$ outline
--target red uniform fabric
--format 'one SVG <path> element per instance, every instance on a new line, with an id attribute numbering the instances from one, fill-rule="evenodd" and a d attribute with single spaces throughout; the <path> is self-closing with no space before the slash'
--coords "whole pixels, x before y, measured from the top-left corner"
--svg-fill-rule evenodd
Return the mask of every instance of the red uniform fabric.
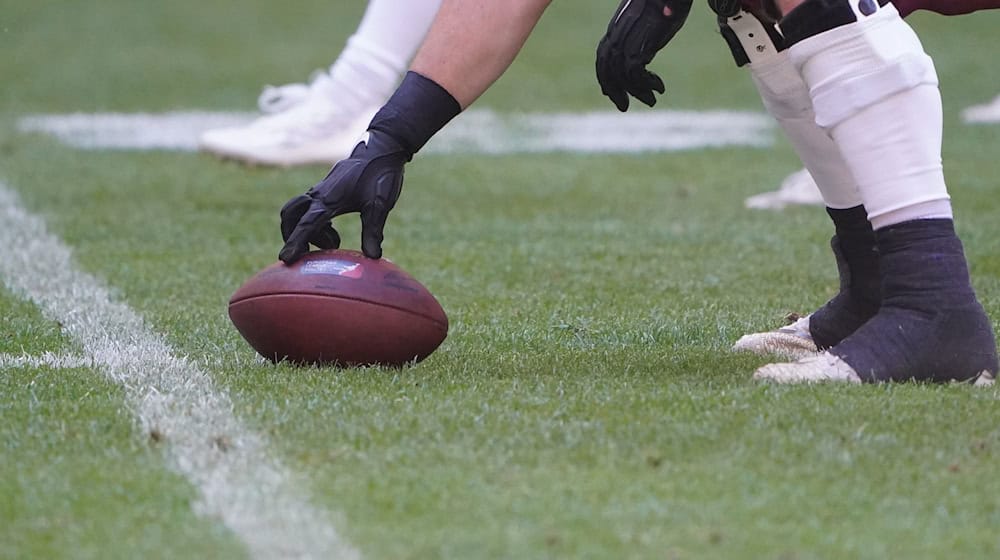
<path id="1" fill-rule="evenodd" d="M 979 10 L 1000 8 L 1000 0 L 893 0 L 893 3 L 897 8 L 900 13 L 904 17 L 917 10 L 927 10 L 936 12 L 945 15 L 958 15 L 967 14 Z"/>
<path id="2" fill-rule="evenodd" d="M 917 10 L 927 10 L 950 16 L 967 14 L 980 10 L 1000 8 L 1000 0 L 891 0 L 903 17 Z M 743 0 L 742 5 L 745 10 L 759 14 L 765 12 L 763 0 Z"/>

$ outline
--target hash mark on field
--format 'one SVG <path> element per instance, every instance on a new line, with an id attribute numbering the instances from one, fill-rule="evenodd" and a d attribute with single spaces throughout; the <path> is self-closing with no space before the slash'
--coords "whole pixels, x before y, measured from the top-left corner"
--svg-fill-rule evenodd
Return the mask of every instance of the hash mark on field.
<path id="1" fill-rule="evenodd" d="M 683 111 L 663 110 L 622 113 L 615 111 L 600 111 L 577 113 L 520 113 L 504 114 L 482 109 L 473 109 L 463 113 L 431 140 L 423 151 L 427 153 L 479 153 L 494 154 L 559 152 L 606 153 L 667 152 L 730 146 L 770 147 L 774 141 L 774 124 L 764 113 L 731 110 Z M 251 113 L 191 111 L 161 113 L 118 113 L 33 115 L 22 118 L 17 125 L 20 131 L 47 133 L 72 146 L 84 149 L 161 150 L 197 151 L 199 134 L 206 129 L 246 124 L 256 116 Z"/>
<path id="2" fill-rule="evenodd" d="M 68 354 L 56 354 L 49 352 L 45 352 L 38 356 L 28 355 L 19 355 L 0 353 L 0 369 L 21 368 L 33 368 L 46 367 L 58 369 L 68 369 L 77 368 L 96 367 L 95 360 L 80 356 Z"/>
<path id="3" fill-rule="evenodd" d="M 22 208 L 15 193 L 0 182 L 0 277 L 13 292 L 35 303 L 47 318 L 58 321 L 83 350 L 83 359 L 123 387 L 143 434 L 159 434 L 173 467 L 195 485 L 200 497 L 194 508 L 200 514 L 219 519 L 243 541 L 254 558 L 359 558 L 359 552 L 340 538 L 325 512 L 311 505 L 285 466 L 272 455 L 265 438 L 244 426 L 234 415 L 232 401 L 197 364 L 174 354 L 174 350 L 127 305 L 113 300 L 107 288 L 97 279 L 77 268 L 68 246 L 48 232 L 43 220 Z"/>

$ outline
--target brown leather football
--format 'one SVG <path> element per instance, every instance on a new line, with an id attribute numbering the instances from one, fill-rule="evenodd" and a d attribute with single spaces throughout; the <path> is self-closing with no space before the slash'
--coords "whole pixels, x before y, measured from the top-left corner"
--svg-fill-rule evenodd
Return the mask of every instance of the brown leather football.
<path id="1" fill-rule="evenodd" d="M 377 365 L 397 367 L 424 359 L 438 347 L 447 335 L 448 319 L 440 304 L 428 290 L 411 276 L 390 261 L 368 259 L 359 252 L 344 250 L 310 252 L 289 267 L 279 262 L 260 271 L 235 292 L 229 301 L 229 316 L 240 333 L 259 354 L 275 362 L 286 360 L 296 364 L 348 366 Z"/>

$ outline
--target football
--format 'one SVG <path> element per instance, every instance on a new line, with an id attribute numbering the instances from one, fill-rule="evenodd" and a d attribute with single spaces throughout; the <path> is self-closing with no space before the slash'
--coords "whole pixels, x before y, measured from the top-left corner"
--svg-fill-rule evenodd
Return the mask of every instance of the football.
<path id="1" fill-rule="evenodd" d="M 278 262 L 262 270 L 243 284 L 231 297 L 228 308 L 230 319 L 240 333 L 259 354 L 274 362 L 287 361 L 299 365 L 364 366 L 376 365 L 398 367 L 424 359 L 440 345 L 447 335 L 448 319 L 437 299 L 421 283 L 387 259 L 372 260 L 355 251 L 328 250 L 311 252 L 290 266 Z"/>

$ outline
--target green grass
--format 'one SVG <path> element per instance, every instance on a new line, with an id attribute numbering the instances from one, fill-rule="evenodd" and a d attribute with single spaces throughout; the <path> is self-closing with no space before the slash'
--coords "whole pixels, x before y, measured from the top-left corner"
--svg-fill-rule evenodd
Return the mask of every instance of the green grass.
<path id="1" fill-rule="evenodd" d="M 249 109 L 261 84 L 301 80 L 313 68 L 328 64 L 356 23 L 362 3 L 300 2 L 287 9 L 270 2 L 156 4 L 110 1 L 93 4 L 0 2 L 0 64 L 0 177 L 72 247 L 81 267 L 103 279 L 181 353 L 196 359 L 234 398 L 240 418 L 268 436 L 290 469 L 308 480 L 314 503 L 341 516 L 338 528 L 368 558 L 987 558 L 1000 554 L 1000 483 L 995 475 L 1000 439 L 995 420 L 999 391 L 956 386 L 772 387 L 750 382 L 750 373 L 766 359 L 728 354 L 730 343 L 747 331 L 772 327 L 788 311 L 809 311 L 837 289 L 826 217 L 817 208 L 794 208 L 779 214 L 746 211 L 742 198 L 773 187 L 799 163 L 780 139 L 773 150 L 740 148 L 635 156 L 419 156 L 407 169 L 407 186 L 387 228 L 386 254 L 432 289 L 452 319 L 449 339 L 428 361 L 406 371 L 304 369 L 260 364 L 226 319 L 225 301 L 243 280 L 277 256 L 277 208 L 323 175 L 324 169 L 249 169 L 192 153 L 78 152 L 43 137 L 16 133 L 14 121 L 25 113 L 190 108 Z M 136 428 L 121 390 L 90 369 L 20 368 L 0 371 L 0 557 L 241 557 L 243 547 L 222 525 L 191 512 L 195 490 L 168 469 L 161 450 Z M 953 19 L 920 15 L 912 19 L 938 65 L 945 102 L 945 167 L 977 290 L 992 317 L 1000 317 L 1000 239 L 997 228 L 1000 126 L 962 126 L 959 110 L 998 94 L 991 46 L 1000 17 L 989 13 Z M 480 104 L 500 110 L 608 109 L 592 77 L 592 51 L 613 5 L 579 0 L 553 5 L 521 58 Z M 760 109 L 747 74 L 734 68 L 703 8 L 655 64 L 668 83 L 667 108 Z M 28 303 L 0 290 L 0 353 L 74 352 L 73 343 Z M 340 218 L 346 244 L 357 247 L 356 218 Z"/>

